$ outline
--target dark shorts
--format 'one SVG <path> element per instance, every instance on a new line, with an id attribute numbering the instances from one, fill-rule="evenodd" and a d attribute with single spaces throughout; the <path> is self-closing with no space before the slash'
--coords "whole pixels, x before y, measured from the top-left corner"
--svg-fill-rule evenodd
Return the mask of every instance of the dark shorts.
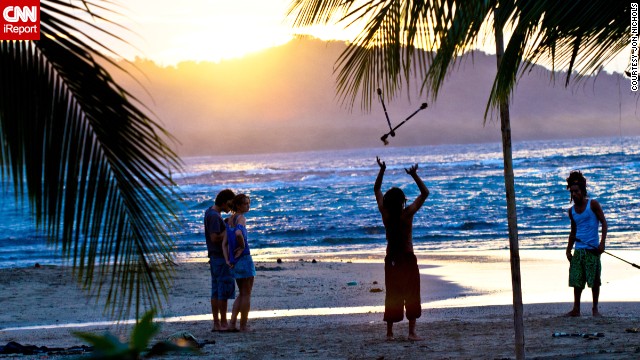
<path id="1" fill-rule="evenodd" d="M 224 258 L 210 258 L 211 284 L 211 299 L 223 300 L 234 299 L 235 297 L 235 282 L 230 272 L 229 266 L 226 263 Z"/>
<path id="2" fill-rule="evenodd" d="M 584 249 L 575 249 L 570 263 L 569 278 L 569 287 L 584 288 L 586 283 L 590 288 L 601 286 L 601 265 L 600 256 L 597 255 Z"/>
<path id="3" fill-rule="evenodd" d="M 385 285 L 386 289 L 385 304 L 384 321 L 389 322 L 399 322 L 403 320 L 404 311 L 406 308 L 406 317 L 410 320 L 415 320 L 421 316 L 420 285 L 420 276 L 416 256 L 412 253 L 392 256 L 388 255 L 385 258 Z"/>

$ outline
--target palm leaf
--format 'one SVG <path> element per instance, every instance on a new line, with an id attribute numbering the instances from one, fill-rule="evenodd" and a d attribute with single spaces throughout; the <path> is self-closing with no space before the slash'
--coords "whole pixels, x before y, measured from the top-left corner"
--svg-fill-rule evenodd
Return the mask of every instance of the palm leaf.
<path id="1" fill-rule="evenodd" d="M 339 14 L 341 22 L 348 26 L 364 20 L 367 25 L 336 62 L 338 69 L 338 94 L 351 107 L 359 97 L 364 109 L 369 109 L 377 87 L 384 87 L 386 94 L 393 98 L 403 86 L 408 86 L 415 76 L 422 79 L 420 90 L 435 99 L 444 83 L 445 77 L 458 63 L 463 55 L 487 36 L 493 39 L 493 32 L 481 33 L 481 27 L 492 22 L 496 8 L 500 8 L 500 23 L 505 24 L 511 33 L 497 72 L 486 110 L 495 109 L 501 101 L 507 100 L 519 78 L 536 63 L 567 70 L 565 86 L 569 85 L 573 76 L 578 80 L 595 73 L 627 46 L 630 29 L 630 3 L 586 0 L 569 1 L 541 0 L 482 0 L 466 1 L 444 0 L 372 0 L 361 2 L 357 8 L 354 1 L 316 0 L 294 0 L 288 13 L 295 28 L 331 22 Z"/>
<path id="2" fill-rule="evenodd" d="M 159 307 L 166 292 L 173 242 L 170 233 L 178 228 L 175 213 L 177 195 L 172 187 L 173 182 L 168 174 L 171 168 L 180 168 L 181 162 L 165 141 L 170 135 L 140 109 L 141 104 L 117 84 L 101 64 L 107 62 L 118 65 L 100 51 L 108 52 L 108 48 L 91 36 L 94 32 L 118 41 L 116 36 L 95 26 L 91 18 L 110 23 L 102 14 L 110 8 L 108 1 L 82 2 L 82 7 L 60 0 L 42 0 L 41 5 L 41 41 L 0 41 L 0 162 L 3 177 L 10 178 L 20 197 L 25 189 L 39 228 L 43 228 L 51 242 L 60 247 L 65 258 L 70 261 L 79 282 L 90 291 L 105 295 L 113 315 L 126 316 L 135 301 L 137 315 L 141 314 L 141 307 Z M 91 15 L 88 20 L 74 14 Z"/>

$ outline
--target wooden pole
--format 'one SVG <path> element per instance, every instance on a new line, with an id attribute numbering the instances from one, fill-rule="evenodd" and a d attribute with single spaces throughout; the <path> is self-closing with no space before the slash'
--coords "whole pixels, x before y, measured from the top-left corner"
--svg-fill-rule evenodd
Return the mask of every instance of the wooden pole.
<path id="1" fill-rule="evenodd" d="M 516 359 L 520 360 L 525 358 L 524 337 L 523 310 L 519 250 L 517 219 L 516 202 L 513 167 L 509 103 L 508 98 L 503 101 L 499 105 L 501 125 L 504 169 L 504 177 L 506 194 L 511 272 L 513 299 L 515 342 L 515 347 Z M 504 53 L 503 24 L 497 7 L 494 16 L 497 64 L 499 68 Z"/>

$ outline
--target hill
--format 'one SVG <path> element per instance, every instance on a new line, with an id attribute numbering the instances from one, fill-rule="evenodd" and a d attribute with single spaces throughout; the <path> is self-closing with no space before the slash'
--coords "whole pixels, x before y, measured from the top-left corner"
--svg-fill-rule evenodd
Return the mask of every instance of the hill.
<path id="1" fill-rule="evenodd" d="M 336 94 L 334 64 L 339 55 L 347 46 L 343 43 L 304 38 L 294 40 L 284 45 L 235 60 L 218 63 L 184 62 L 174 66 L 164 67 L 143 59 L 138 59 L 133 63 L 147 78 L 137 75 L 145 89 L 128 77 L 117 76 L 127 88 L 156 114 L 159 120 L 180 142 L 176 147 L 180 155 L 211 155 L 278 152 L 383 146 L 380 137 L 388 129 L 381 105 L 375 100 L 370 113 L 361 113 L 359 103 L 351 111 L 340 104 Z M 513 141 L 523 140 L 628 135 L 640 135 L 640 120 L 636 112 L 637 96 L 629 90 L 629 80 L 618 74 L 603 73 L 574 87 L 565 88 L 562 74 L 556 74 L 557 83 L 551 81 L 551 72 L 541 67 L 536 67 L 522 78 L 514 94 L 511 110 Z M 500 142 L 500 122 L 491 119 L 483 126 L 485 108 L 496 67 L 494 56 L 475 52 L 449 77 L 439 98 L 400 129 L 390 146 L 405 146 L 450 143 Z M 386 99 L 389 116 L 397 124 L 427 100 L 418 97 L 419 91 L 411 91 L 409 102 L 406 93 L 396 99 Z"/>

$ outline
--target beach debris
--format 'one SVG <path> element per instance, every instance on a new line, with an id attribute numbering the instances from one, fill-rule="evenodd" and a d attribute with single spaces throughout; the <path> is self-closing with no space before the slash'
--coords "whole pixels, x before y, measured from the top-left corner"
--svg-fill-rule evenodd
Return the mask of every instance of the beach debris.
<path id="1" fill-rule="evenodd" d="M 373 281 L 373 285 L 377 285 L 379 283 L 377 281 Z"/>
<path id="2" fill-rule="evenodd" d="M 372 288 L 371 287 L 370 292 L 375 293 L 383 292 L 384 291 L 380 288 Z"/>
<path id="3" fill-rule="evenodd" d="M 41 268 L 41 266 L 37 261 L 34 266 L 36 268 Z"/>
<path id="4" fill-rule="evenodd" d="M 316 349 L 312 349 L 306 350 L 307 349 L 302 349 L 298 352 L 305 353 L 317 353 L 320 352 Z"/>
<path id="5" fill-rule="evenodd" d="M 346 284 L 349 286 L 354 286 L 358 285 L 357 281 L 351 281 Z"/>
<path id="6" fill-rule="evenodd" d="M 636 328 L 638 327 L 634 328 L 629 328 L 625 329 L 625 332 L 632 333 L 640 333 L 640 328 Z"/>
<path id="7" fill-rule="evenodd" d="M 199 349 L 209 344 L 215 344 L 214 340 L 199 341 L 193 334 L 188 331 L 179 331 L 167 337 L 165 341 L 158 342 L 152 346 L 145 356 L 146 357 L 158 356 L 163 355 L 169 352 L 190 353 L 198 353 Z"/>
<path id="8" fill-rule="evenodd" d="M 147 358 L 164 355 L 170 352 L 177 353 L 198 353 L 200 347 L 205 345 L 199 345 L 194 346 L 181 346 L 169 341 L 162 341 L 156 343 L 148 350 L 144 356 L 144 358 Z M 121 359 L 120 355 L 112 359 Z M 101 356 L 99 359 L 103 359 Z"/>
<path id="9" fill-rule="evenodd" d="M 181 331 L 173 334 L 168 337 L 167 341 L 181 347 L 186 347 L 199 348 L 200 344 L 197 339 L 194 335 L 187 331 Z"/>
<path id="10" fill-rule="evenodd" d="M 0 354 L 5 355 L 10 354 L 33 355 L 43 354 L 52 355 L 80 355 L 88 352 L 93 351 L 93 347 L 85 346 L 87 345 L 68 347 L 70 348 L 60 348 L 41 346 L 40 347 L 33 345 L 23 345 L 19 343 L 11 341 L 5 345 L 0 347 Z"/>
<path id="11" fill-rule="evenodd" d="M 558 332 L 554 332 L 553 334 L 552 332 L 552 337 L 579 337 L 587 339 L 595 339 L 599 338 L 604 337 L 604 333 L 599 332 L 591 333 L 574 333 Z"/>
<path id="12" fill-rule="evenodd" d="M 588 336 L 583 336 L 584 339 L 589 340 L 597 340 L 601 337 L 597 336 L 593 336 L 587 335 Z"/>
<path id="13" fill-rule="evenodd" d="M 102 360 L 113 359 L 138 359 L 142 356 L 148 357 L 165 354 L 168 352 L 195 352 L 197 349 L 179 346 L 172 342 L 166 341 L 154 344 L 149 350 L 148 346 L 153 338 L 160 330 L 160 325 L 152 320 L 156 311 L 152 309 L 146 312 L 139 321 L 133 328 L 130 335 L 130 339 L 126 342 L 122 342 L 118 337 L 109 332 L 105 332 L 103 335 L 87 332 L 74 332 L 75 336 L 87 342 L 93 346 L 93 350 L 86 359 L 98 359 Z"/>
<path id="14" fill-rule="evenodd" d="M 276 262 L 279 264 L 283 263 L 282 262 L 282 259 L 280 258 L 278 258 Z"/>
<path id="15" fill-rule="evenodd" d="M 313 264 L 317 263 L 316 259 L 314 259 L 313 258 L 312 263 L 315 263 Z"/>

